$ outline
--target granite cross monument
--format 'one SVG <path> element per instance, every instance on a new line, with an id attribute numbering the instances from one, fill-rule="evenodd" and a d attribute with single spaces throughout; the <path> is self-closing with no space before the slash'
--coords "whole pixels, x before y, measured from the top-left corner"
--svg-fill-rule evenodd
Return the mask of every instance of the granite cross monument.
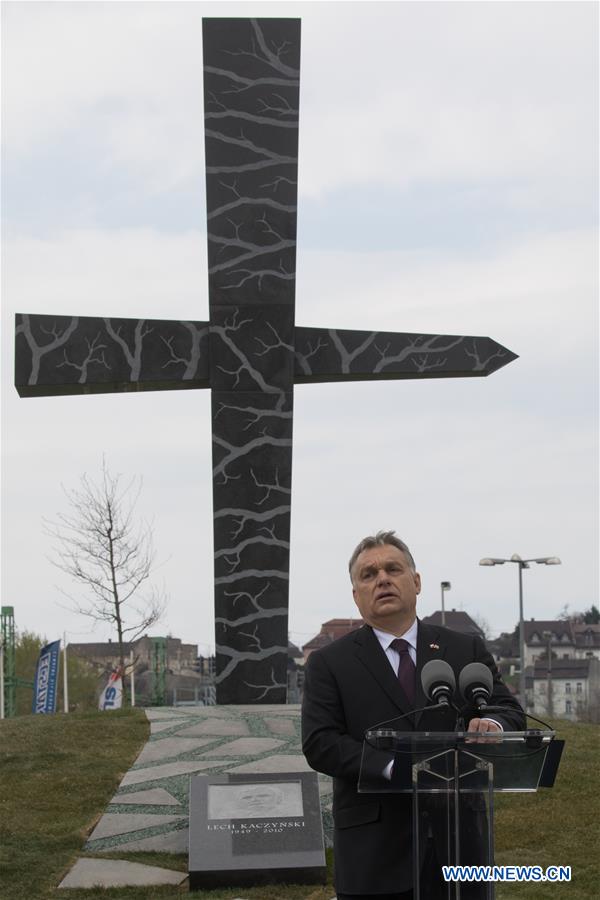
<path id="1" fill-rule="evenodd" d="M 18 314 L 16 324 L 16 387 L 22 397 L 129 391 L 210 388 L 212 393 L 215 610 L 218 703 L 285 703 L 286 692 L 293 399 L 294 384 L 334 381 L 486 376 L 517 357 L 487 337 L 350 331 L 295 326 L 295 281 L 300 22 L 294 19 L 205 19 L 203 24 L 205 133 L 208 237 L 209 321 L 178 321 Z"/>

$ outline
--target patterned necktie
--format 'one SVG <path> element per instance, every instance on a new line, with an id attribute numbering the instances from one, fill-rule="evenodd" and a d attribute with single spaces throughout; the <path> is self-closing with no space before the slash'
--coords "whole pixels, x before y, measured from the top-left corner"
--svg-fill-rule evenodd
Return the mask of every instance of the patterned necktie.
<path id="1" fill-rule="evenodd" d="M 392 641 L 390 646 L 398 652 L 400 657 L 400 661 L 398 671 L 398 680 L 411 705 L 414 705 L 415 695 L 416 669 L 409 652 L 409 645 L 407 641 L 397 638 Z"/>

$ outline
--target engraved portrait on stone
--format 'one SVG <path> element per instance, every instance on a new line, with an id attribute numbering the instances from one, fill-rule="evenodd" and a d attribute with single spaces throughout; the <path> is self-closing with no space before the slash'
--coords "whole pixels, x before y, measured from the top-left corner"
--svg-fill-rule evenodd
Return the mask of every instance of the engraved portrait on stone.
<path id="1" fill-rule="evenodd" d="M 289 782 L 209 785 L 208 794 L 208 819 L 245 819 L 299 816 L 303 816 L 303 809 L 301 783 L 297 781 Z"/>

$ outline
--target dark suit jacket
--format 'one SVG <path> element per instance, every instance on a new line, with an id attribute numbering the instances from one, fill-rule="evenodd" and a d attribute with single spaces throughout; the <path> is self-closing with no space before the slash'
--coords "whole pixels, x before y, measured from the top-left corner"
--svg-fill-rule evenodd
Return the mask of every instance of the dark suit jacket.
<path id="1" fill-rule="evenodd" d="M 379 642 L 369 625 L 358 630 L 311 654 L 306 665 L 302 711 L 303 750 L 310 767 L 334 778 L 333 798 L 335 875 L 337 891 L 345 893 L 392 893 L 410 889 L 412 885 L 412 810 L 410 794 L 377 794 L 357 793 L 364 734 L 370 727 L 408 712 L 411 707 Z M 414 709 L 428 705 L 421 687 L 420 671 L 430 659 L 444 659 L 453 669 L 458 683 L 459 672 L 469 662 L 483 662 L 493 672 L 494 686 L 491 704 L 503 707 L 503 712 L 490 714 L 508 731 L 524 729 L 525 721 L 521 708 L 504 684 L 492 658 L 480 638 L 419 623 L 417 645 L 417 688 Z M 389 726 L 400 730 L 454 731 L 454 715 L 432 710 L 402 719 Z M 368 766 L 382 772 L 391 755 L 373 751 Z"/>

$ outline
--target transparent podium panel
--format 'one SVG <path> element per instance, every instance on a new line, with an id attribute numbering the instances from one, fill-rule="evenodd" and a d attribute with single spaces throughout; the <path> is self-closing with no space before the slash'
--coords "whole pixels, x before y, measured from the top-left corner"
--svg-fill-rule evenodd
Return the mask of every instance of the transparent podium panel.
<path id="1" fill-rule="evenodd" d="M 483 734 L 464 732 L 404 732 L 380 729 L 366 732 L 364 741 L 358 791 L 362 793 L 413 792 L 413 765 L 427 760 L 430 766 L 429 777 L 424 776 L 419 791 L 446 792 L 444 779 L 456 773 L 461 779 L 461 790 L 481 790 L 484 768 L 475 768 L 472 757 L 493 766 L 494 791 L 533 792 L 538 789 L 548 750 L 555 735 L 555 731 L 490 732 Z M 445 755 L 446 751 L 456 751 L 456 758 Z"/>
<path id="2" fill-rule="evenodd" d="M 413 822 L 413 897 L 418 900 L 434 896 L 450 900 L 494 900 L 494 881 L 444 880 L 442 866 L 494 866 L 494 813 L 493 792 L 498 791 L 534 792 L 538 788 L 549 748 L 554 737 L 554 731 L 495 732 L 483 734 L 464 732 L 401 732 L 378 729 L 365 734 L 358 791 L 362 793 L 391 793 L 411 795 Z"/>
<path id="3" fill-rule="evenodd" d="M 471 882 L 447 881 L 439 888 L 444 866 L 492 866 L 494 862 L 493 827 L 493 765 L 469 751 L 449 749 L 417 761 L 412 767 L 413 824 L 413 865 L 414 873 L 413 894 L 415 898 L 426 898 L 432 895 L 432 881 L 438 883 L 438 890 L 445 900 L 494 900 L 494 882 Z"/>

